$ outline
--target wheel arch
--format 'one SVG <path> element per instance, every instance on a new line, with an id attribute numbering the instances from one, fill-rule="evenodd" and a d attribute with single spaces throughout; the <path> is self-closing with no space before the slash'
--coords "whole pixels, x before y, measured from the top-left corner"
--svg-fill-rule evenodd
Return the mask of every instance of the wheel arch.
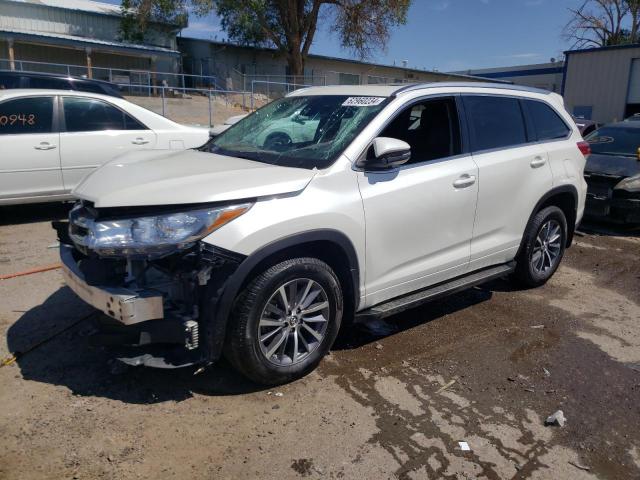
<path id="1" fill-rule="evenodd" d="M 525 228 L 525 233 L 536 214 L 543 209 L 549 206 L 556 206 L 562 210 L 567 220 L 567 233 L 566 248 L 570 247 L 572 242 L 576 226 L 578 199 L 578 192 L 575 186 L 571 185 L 563 185 L 554 188 L 547 192 L 537 203 L 532 211 Z M 519 254 L 523 247 L 523 242 L 521 244 L 518 253 Z M 524 232 L 523 234 L 523 241 L 524 243 Z"/>
<path id="2" fill-rule="evenodd" d="M 356 311 L 360 297 L 360 270 L 357 253 L 352 243 L 346 235 L 336 230 L 320 229 L 295 234 L 279 239 L 264 246 L 246 257 L 234 272 L 221 287 L 207 293 L 207 297 L 213 298 L 214 305 L 209 314 L 212 318 L 204 319 L 211 324 L 206 328 L 209 332 L 207 358 L 214 362 L 220 355 L 224 341 L 228 321 L 236 298 L 241 291 L 257 273 L 288 258 L 303 257 L 312 257 L 320 259 L 329 265 L 337 275 L 343 289 L 344 299 L 344 314 L 346 319 Z"/>

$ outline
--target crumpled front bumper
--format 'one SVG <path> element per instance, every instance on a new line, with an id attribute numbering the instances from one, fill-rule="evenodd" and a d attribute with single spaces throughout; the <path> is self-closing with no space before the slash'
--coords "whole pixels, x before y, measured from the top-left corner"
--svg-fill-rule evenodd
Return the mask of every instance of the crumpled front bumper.
<path id="1" fill-rule="evenodd" d="M 60 254 L 64 279 L 69 288 L 84 301 L 124 325 L 131 325 L 151 320 L 158 320 L 164 318 L 163 298 L 161 293 L 150 290 L 133 290 L 121 287 L 105 287 L 89 285 L 79 267 L 74 255 L 74 249 L 71 245 L 60 244 Z"/>
<path id="2" fill-rule="evenodd" d="M 84 301 L 105 314 L 96 320 L 97 331 L 88 340 L 93 345 L 109 347 L 111 351 L 120 361 L 132 365 L 144 365 L 159 368 L 178 368 L 203 362 L 203 353 L 198 344 L 199 334 L 198 322 L 177 315 L 174 311 L 166 310 L 162 293 L 149 289 L 134 289 L 90 284 L 81 270 L 77 258 L 83 258 L 72 245 L 61 243 L 60 252 L 63 276 L 68 287 Z"/>

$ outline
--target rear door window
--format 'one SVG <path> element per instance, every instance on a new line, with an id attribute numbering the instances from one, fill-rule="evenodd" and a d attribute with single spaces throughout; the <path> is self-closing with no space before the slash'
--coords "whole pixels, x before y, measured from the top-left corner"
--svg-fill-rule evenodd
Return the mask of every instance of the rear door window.
<path id="1" fill-rule="evenodd" d="M 464 103 L 471 135 L 473 152 L 501 148 L 506 148 L 521 145 L 527 143 L 527 133 L 520 103 L 517 98 L 493 96 L 464 96 Z"/>
<path id="2" fill-rule="evenodd" d="M 29 97 L 10 100 L 0 103 L 0 135 L 17 134 L 51 133 L 53 130 L 53 97 Z"/>
<path id="3" fill-rule="evenodd" d="M 113 130 L 145 130 L 146 128 L 139 122 L 128 114 L 104 101 L 92 98 L 72 97 L 63 97 L 65 126 L 67 132 L 83 132 Z"/>
<path id="4" fill-rule="evenodd" d="M 566 137 L 570 133 L 570 129 L 555 111 L 548 105 L 540 101 L 528 100 L 523 100 L 524 105 L 528 110 L 534 129 L 534 134 L 538 141 L 561 139 Z"/>

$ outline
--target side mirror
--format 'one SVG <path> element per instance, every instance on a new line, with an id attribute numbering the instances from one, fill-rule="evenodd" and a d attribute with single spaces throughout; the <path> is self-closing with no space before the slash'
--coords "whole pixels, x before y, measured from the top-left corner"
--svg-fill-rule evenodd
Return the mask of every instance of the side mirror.
<path id="1" fill-rule="evenodd" d="M 358 166 L 370 169 L 389 169 L 406 163 L 411 157 L 411 149 L 408 143 L 398 139 L 387 137 L 378 137 L 374 139 L 371 149 L 373 150 L 373 157 L 369 152 L 367 156 Z"/>

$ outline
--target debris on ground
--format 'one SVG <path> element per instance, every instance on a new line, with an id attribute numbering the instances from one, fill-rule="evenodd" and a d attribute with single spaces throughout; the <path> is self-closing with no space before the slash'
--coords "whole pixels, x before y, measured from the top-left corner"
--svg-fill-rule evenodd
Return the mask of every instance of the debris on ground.
<path id="1" fill-rule="evenodd" d="M 588 471 L 592 470 L 591 469 L 590 467 L 571 461 L 568 462 L 568 463 L 577 468 L 581 470 Z"/>
<path id="2" fill-rule="evenodd" d="M 451 380 L 451 381 L 444 385 L 436 391 L 436 393 L 440 393 L 448 388 L 453 385 L 456 381 L 455 377 L 454 379 Z"/>
<path id="3" fill-rule="evenodd" d="M 277 397 L 283 397 L 283 393 L 281 392 L 276 392 L 274 395 Z"/>
<path id="4" fill-rule="evenodd" d="M 561 427 L 563 427 L 566 421 L 566 418 L 565 418 L 562 410 L 558 410 L 547 418 L 545 421 L 545 425 L 549 426 L 552 425 L 557 425 Z"/>
<path id="5" fill-rule="evenodd" d="M 530 328 L 535 329 L 544 329 L 545 327 L 544 325 L 540 324 L 541 325 L 536 325 L 530 326 Z"/>
<path id="6" fill-rule="evenodd" d="M 379 343 L 377 343 L 375 347 L 376 349 L 381 350 L 383 349 L 383 345 Z"/>
<path id="7" fill-rule="evenodd" d="M 464 451 L 471 451 L 471 449 L 466 441 L 459 441 L 458 443 L 461 450 Z"/>

